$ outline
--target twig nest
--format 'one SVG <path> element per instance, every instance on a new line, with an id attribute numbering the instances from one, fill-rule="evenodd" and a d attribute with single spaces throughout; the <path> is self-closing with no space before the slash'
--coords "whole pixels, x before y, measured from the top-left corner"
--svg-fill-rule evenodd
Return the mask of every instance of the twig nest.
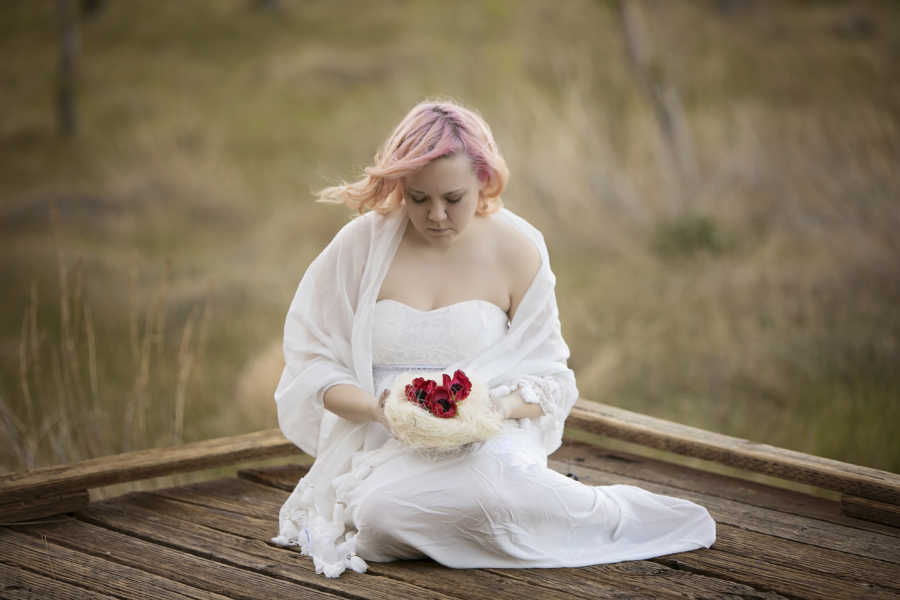
<path id="1" fill-rule="evenodd" d="M 395 379 L 384 407 L 385 416 L 395 436 L 426 456 L 450 454 L 474 442 L 484 441 L 500 432 L 503 418 L 494 408 L 485 386 L 479 382 L 469 380 L 460 370 L 451 375 L 439 372 L 421 374 L 403 373 Z"/>

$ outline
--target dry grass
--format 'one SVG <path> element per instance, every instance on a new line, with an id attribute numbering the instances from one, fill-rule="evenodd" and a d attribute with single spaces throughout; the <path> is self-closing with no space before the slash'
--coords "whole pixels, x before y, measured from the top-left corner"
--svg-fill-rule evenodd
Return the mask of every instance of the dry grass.
<path id="1" fill-rule="evenodd" d="M 6 469 L 275 426 L 271 396 L 281 365 L 277 350 L 287 304 L 306 265 L 348 215 L 311 203 L 310 191 L 357 174 L 407 107 L 425 95 L 449 94 L 480 109 L 491 124 L 513 170 L 506 204 L 542 228 L 550 248 L 565 334 L 583 396 L 677 421 L 862 464 L 900 471 L 893 429 L 900 418 L 900 274 L 899 213 L 900 105 L 894 70 L 900 41 L 900 10 L 890 2 L 775 3 L 758 0 L 727 16 L 712 2 L 640 2 L 652 53 L 651 72 L 678 92 L 696 168 L 694 180 L 680 179 L 652 109 L 628 68 L 616 4 L 574 0 L 552 6 L 540 1 L 484 2 L 461 12 L 447 3 L 286 3 L 282 15 L 251 13 L 240 0 L 167 6 L 110 4 L 105 14 L 83 27 L 81 137 L 63 144 L 52 135 L 52 5 L 20 2 L 4 16 L 0 77 L 13 83 L 0 101 L 3 280 L 10 292 L 0 320 L 0 398 L 15 457 Z M 60 207 L 56 229 L 47 220 L 52 202 Z"/>
<path id="2" fill-rule="evenodd" d="M 173 338 L 166 325 L 167 317 L 168 278 L 164 278 L 151 302 L 141 302 L 132 290 L 124 377 L 108 372 L 114 368 L 113 355 L 122 353 L 123 340 L 100 335 L 99 341 L 106 346 L 98 361 L 98 336 L 93 309 L 84 294 L 84 271 L 79 261 L 73 265 L 57 242 L 58 293 L 56 311 L 44 315 L 37 282 L 31 284 L 24 314 L 18 349 L 18 389 L 11 396 L 15 404 L 0 396 L 0 419 L 13 453 L 1 464 L 6 470 L 25 469 L 158 445 L 177 445 L 183 441 L 185 407 L 190 391 L 194 363 L 202 362 L 209 324 L 209 304 L 195 306 L 179 326 L 181 335 Z M 54 232 L 58 231 L 58 216 L 55 206 L 51 211 Z"/>

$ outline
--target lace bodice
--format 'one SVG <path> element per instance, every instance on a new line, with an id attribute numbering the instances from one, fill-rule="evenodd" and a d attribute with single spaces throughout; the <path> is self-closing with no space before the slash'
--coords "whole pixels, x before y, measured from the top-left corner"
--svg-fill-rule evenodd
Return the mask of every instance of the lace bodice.
<path id="1" fill-rule="evenodd" d="M 392 376 L 404 371 L 414 372 L 443 369 L 448 365 L 478 354 L 500 339 L 507 332 L 508 316 L 499 306 L 484 300 L 469 300 L 427 311 L 418 310 L 398 301 L 387 299 L 376 302 L 372 337 L 374 374 L 377 391 L 387 386 Z"/>

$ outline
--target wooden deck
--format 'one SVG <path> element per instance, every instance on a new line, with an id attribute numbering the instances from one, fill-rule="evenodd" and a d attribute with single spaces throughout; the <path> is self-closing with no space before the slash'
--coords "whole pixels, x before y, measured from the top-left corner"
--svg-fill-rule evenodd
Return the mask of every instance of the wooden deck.
<path id="1" fill-rule="evenodd" d="M 305 469 L 296 465 L 241 470 L 237 477 L 125 495 L 91 503 L 81 488 L 130 478 L 143 467 L 143 477 L 206 465 L 212 462 L 287 453 L 291 446 L 268 431 L 234 452 L 235 443 L 221 445 L 217 460 L 209 442 L 187 450 L 154 451 L 0 478 L 0 509 L 20 523 L 0 527 L 0 598 L 205 598 L 385 598 L 473 599 L 692 598 L 900 598 L 900 536 L 892 494 L 900 488 L 898 476 L 848 465 L 842 485 L 867 492 L 861 496 L 846 494 L 844 503 L 571 440 L 550 458 L 551 467 L 594 485 L 623 483 L 689 499 L 707 507 L 718 524 L 718 539 L 713 548 L 640 561 L 566 569 L 450 569 L 428 560 L 370 564 L 365 575 L 349 571 L 336 580 L 315 574 L 311 560 L 295 550 L 274 546 L 267 541 L 276 534 L 278 509 Z M 641 436 L 680 436 L 665 423 L 651 423 L 626 415 Z M 842 464 L 807 456 L 805 464 L 824 473 Z M 601 429 L 596 416 L 574 415 L 573 421 L 587 429 Z M 786 453 L 778 469 L 803 462 L 797 453 Z M 115 460 L 130 464 L 127 478 Z M 620 427 L 617 436 L 628 438 L 627 427 Z M 756 453 L 778 450 L 753 446 Z"/>

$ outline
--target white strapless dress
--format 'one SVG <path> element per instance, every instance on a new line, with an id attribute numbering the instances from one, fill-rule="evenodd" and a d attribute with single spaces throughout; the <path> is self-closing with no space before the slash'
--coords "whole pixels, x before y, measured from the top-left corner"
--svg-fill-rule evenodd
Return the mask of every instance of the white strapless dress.
<path id="1" fill-rule="evenodd" d="M 711 546 L 715 538 L 715 525 L 705 508 L 688 501 L 656 494 L 629 485 L 587 486 L 548 468 L 539 431 L 531 419 L 505 420 L 502 432 L 463 455 L 437 459 L 423 457 L 389 436 L 381 427 L 353 460 L 353 470 L 334 480 L 338 501 L 345 505 L 346 525 L 356 531 L 356 554 L 366 560 L 376 562 L 428 557 L 448 567 L 462 568 L 573 567 L 646 558 Z M 376 302 L 373 338 L 375 391 L 389 387 L 397 374 L 406 371 L 433 371 L 480 352 L 506 333 L 508 316 L 497 306 L 484 300 L 471 300 L 424 312 L 392 300 Z"/>

